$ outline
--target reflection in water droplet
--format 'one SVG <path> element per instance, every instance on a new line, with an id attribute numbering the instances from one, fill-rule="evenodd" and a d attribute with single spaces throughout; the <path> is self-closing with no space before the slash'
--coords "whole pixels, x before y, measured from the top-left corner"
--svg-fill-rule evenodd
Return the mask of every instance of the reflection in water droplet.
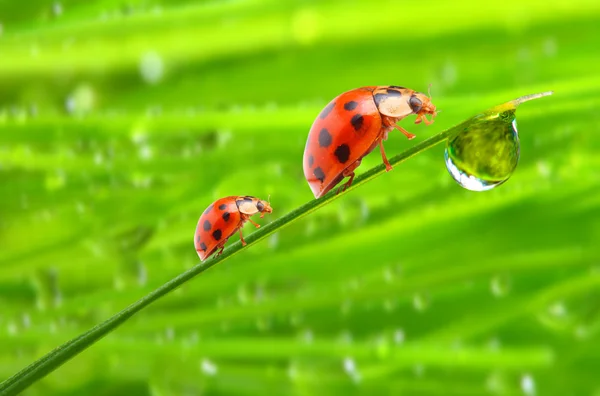
<path id="1" fill-rule="evenodd" d="M 489 190 L 507 181 L 516 168 L 519 160 L 520 146 L 515 115 L 517 106 L 526 101 L 549 95 L 551 91 L 540 94 L 529 95 L 490 109 L 475 116 L 456 127 L 456 131 L 451 134 L 446 143 L 445 160 L 448 171 L 457 183 L 468 190 L 477 191 L 484 191 Z"/>
<path id="2" fill-rule="evenodd" d="M 510 280 L 508 276 L 504 275 L 497 275 L 492 278 L 490 283 L 490 287 L 492 294 L 496 297 L 502 297 L 506 295 L 510 290 Z"/>
<path id="3" fill-rule="evenodd" d="M 206 375 L 211 376 L 215 376 L 218 372 L 218 367 L 215 363 L 210 360 L 206 358 L 202 360 L 201 365 L 201 371 Z"/>
<path id="4" fill-rule="evenodd" d="M 530 374 L 526 374 L 521 377 L 521 383 L 520 381 L 521 388 L 524 394 L 527 395 L 535 395 L 536 391 L 535 387 L 535 383 L 533 378 Z"/>

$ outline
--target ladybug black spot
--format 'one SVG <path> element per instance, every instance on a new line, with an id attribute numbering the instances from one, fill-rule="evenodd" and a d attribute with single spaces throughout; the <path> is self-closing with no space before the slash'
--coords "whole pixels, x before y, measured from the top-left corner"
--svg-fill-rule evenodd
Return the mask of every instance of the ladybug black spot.
<path id="1" fill-rule="evenodd" d="M 222 216 L 223 220 L 227 222 L 228 221 L 230 217 L 230 213 L 228 212 L 224 212 Z"/>
<path id="2" fill-rule="evenodd" d="M 314 158 L 311 154 L 308 159 L 308 166 L 311 167 L 313 166 L 314 162 Z"/>
<path id="3" fill-rule="evenodd" d="M 320 167 L 316 167 L 313 172 L 315 177 L 323 183 L 324 179 L 325 179 L 325 175 L 323 171 Z"/>
<path id="4" fill-rule="evenodd" d="M 374 100 L 377 107 L 379 108 L 382 101 L 386 99 L 389 96 L 386 94 L 379 93 L 374 95 Z"/>
<path id="5" fill-rule="evenodd" d="M 320 119 L 325 119 L 335 106 L 335 102 L 331 102 L 323 109 L 319 116 Z"/>
<path id="6" fill-rule="evenodd" d="M 218 241 L 221 239 L 222 235 L 222 232 L 219 228 L 212 233 L 213 238 Z"/>
<path id="7" fill-rule="evenodd" d="M 319 145 L 322 147 L 328 147 L 332 142 L 332 137 L 328 130 L 326 128 L 322 128 L 319 134 L 318 141 L 319 139 Z"/>
<path id="8" fill-rule="evenodd" d="M 394 87 L 389 87 L 392 89 L 386 89 L 387 94 L 391 96 L 402 96 L 402 93 L 396 89 L 392 88 Z"/>
<path id="9" fill-rule="evenodd" d="M 355 130 L 355 131 L 359 131 L 362 128 L 364 119 L 362 115 L 358 114 L 357 114 L 352 117 L 351 122 L 352 125 Z"/>
<path id="10" fill-rule="evenodd" d="M 211 228 L 211 223 L 207 220 L 205 220 L 203 224 L 203 228 L 205 231 L 209 231 Z"/>
<path id="11" fill-rule="evenodd" d="M 207 214 L 211 211 L 212 211 L 214 205 L 212 204 L 202 213 L 206 215 Z"/>
<path id="12" fill-rule="evenodd" d="M 338 146 L 335 151 L 334 153 L 340 163 L 344 163 L 348 161 L 350 153 L 350 149 L 348 145 L 347 144 L 343 144 L 339 146 Z"/>
<path id="13" fill-rule="evenodd" d="M 200 245 L 200 249 L 204 251 L 208 250 L 207 249 L 207 247 L 205 243 L 203 242 L 201 242 Z"/>
<path id="14" fill-rule="evenodd" d="M 220 210 L 225 210 L 227 206 L 226 204 L 221 204 L 219 207 Z"/>
<path id="15" fill-rule="evenodd" d="M 344 109 L 348 111 L 354 110 L 358 105 L 358 102 L 354 101 L 350 101 L 344 104 Z"/>
<path id="16" fill-rule="evenodd" d="M 391 85 L 390 87 L 389 85 L 389 88 L 400 89 L 407 89 L 404 87 Z"/>
<path id="17" fill-rule="evenodd" d="M 264 210 L 265 206 L 261 201 L 258 201 L 256 205 L 257 209 L 261 212 Z"/>

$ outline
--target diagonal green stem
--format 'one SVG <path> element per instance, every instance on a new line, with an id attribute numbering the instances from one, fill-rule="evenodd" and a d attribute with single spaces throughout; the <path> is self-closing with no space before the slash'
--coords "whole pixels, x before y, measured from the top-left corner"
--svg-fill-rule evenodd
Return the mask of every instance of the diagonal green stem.
<path id="1" fill-rule="evenodd" d="M 83 334 L 65 343 L 6 380 L 0 384 L 0 396 L 17 394 L 58 368 L 66 362 L 86 349 L 125 322 L 131 317 L 152 303 L 206 270 L 244 249 L 239 240 L 225 250 L 222 255 L 212 258 L 200 263 L 176 277 L 105 321 L 97 325 Z M 339 194 L 334 189 L 319 199 L 310 201 L 267 225 L 245 238 L 248 247 L 301 218 L 385 172 L 385 165 L 381 164 L 372 168 L 363 174 L 355 178 L 352 186 Z M 457 127 L 452 127 L 412 147 L 389 160 L 391 165 L 396 165 L 422 152 L 447 139 Z"/>

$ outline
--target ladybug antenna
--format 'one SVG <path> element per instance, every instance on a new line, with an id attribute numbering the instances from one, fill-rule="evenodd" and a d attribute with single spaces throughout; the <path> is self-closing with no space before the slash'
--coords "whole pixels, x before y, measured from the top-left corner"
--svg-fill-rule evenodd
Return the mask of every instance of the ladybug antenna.
<path id="1" fill-rule="evenodd" d="M 268 196 L 268 201 L 270 205 L 270 193 Z"/>
<path id="2" fill-rule="evenodd" d="M 432 84 L 430 83 L 428 87 L 428 93 L 430 100 L 431 98 L 431 88 Z"/>

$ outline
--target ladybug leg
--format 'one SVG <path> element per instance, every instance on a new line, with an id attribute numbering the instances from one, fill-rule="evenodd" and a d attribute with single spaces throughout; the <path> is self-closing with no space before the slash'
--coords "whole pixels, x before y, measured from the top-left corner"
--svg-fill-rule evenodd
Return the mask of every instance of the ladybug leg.
<path id="1" fill-rule="evenodd" d="M 242 243 L 242 246 L 246 246 L 247 243 L 245 241 L 243 237 L 242 230 L 241 226 L 239 229 L 240 238 Z"/>
<path id="2" fill-rule="evenodd" d="M 217 252 L 216 257 L 217 257 L 222 254 L 223 251 L 225 246 L 224 245 L 226 244 L 222 243 L 216 248 L 220 248 L 221 249 Z"/>
<path id="3" fill-rule="evenodd" d="M 393 169 L 387 158 L 385 153 L 383 144 L 383 140 L 380 140 L 379 144 L 382 157 L 384 163 L 386 167 L 386 171 L 388 172 L 392 170 Z"/>
<path id="4" fill-rule="evenodd" d="M 358 160 L 343 171 L 342 175 L 345 177 L 349 177 L 349 180 L 337 189 L 336 195 L 341 193 L 342 192 L 343 192 L 352 185 L 353 180 L 355 176 L 355 169 L 360 165 L 361 161 L 362 160 Z"/>
<path id="5" fill-rule="evenodd" d="M 404 134 L 409 140 L 411 140 L 417 136 L 407 131 L 403 128 L 395 124 L 394 125 L 393 127 Z"/>
<path id="6" fill-rule="evenodd" d="M 397 119 L 389 118 L 391 117 L 387 117 L 383 119 L 383 124 L 387 127 L 396 129 L 402 133 L 410 140 L 416 137 L 417 136 L 407 131 L 406 130 L 395 123 Z M 421 122 L 421 120 L 418 116 L 417 119 L 415 123 L 417 123 Z M 387 134 L 384 134 L 384 141 L 387 137 Z"/>
<path id="7" fill-rule="evenodd" d="M 261 227 L 260 226 L 260 224 L 258 224 L 248 217 L 246 220 L 247 220 L 251 223 L 257 228 Z"/>

